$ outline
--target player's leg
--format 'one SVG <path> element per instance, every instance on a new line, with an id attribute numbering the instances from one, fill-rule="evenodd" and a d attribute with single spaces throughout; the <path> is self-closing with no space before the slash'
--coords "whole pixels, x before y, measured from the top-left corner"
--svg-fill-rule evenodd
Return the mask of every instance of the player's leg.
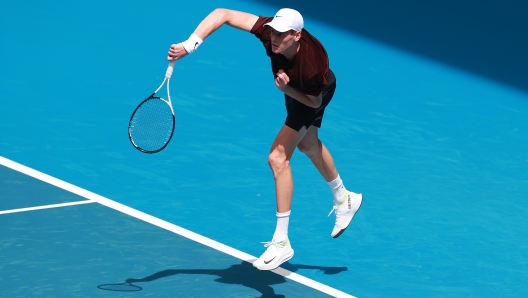
<path id="1" fill-rule="evenodd" d="M 334 198 L 334 206 L 331 212 L 335 211 L 336 215 L 336 221 L 331 234 L 332 238 L 337 238 L 343 233 L 350 223 L 353 217 L 361 205 L 362 201 L 362 195 L 347 191 L 339 175 L 335 166 L 334 161 L 329 151 L 319 139 L 318 134 L 319 128 L 312 125 L 298 145 L 298 149 L 307 155 L 331 188 Z"/>
<path id="2" fill-rule="evenodd" d="M 293 191 L 293 180 L 290 165 L 290 160 L 297 145 L 307 132 L 305 126 L 298 131 L 284 125 L 278 134 L 272 145 L 268 159 L 269 164 L 274 176 L 276 192 L 277 218 L 277 222 L 276 229 L 271 242 L 266 243 L 267 249 L 261 257 L 252 264 L 260 270 L 269 270 L 274 269 L 290 259 L 294 252 L 288 239 L 287 235 Z"/>
<path id="3" fill-rule="evenodd" d="M 277 212 L 281 213 L 289 211 L 291 207 L 293 188 L 293 180 L 290 165 L 290 160 L 297 145 L 307 132 L 306 128 L 304 127 L 297 131 L 285 125 L 284 125 L 278 134 L 272 145 L 268 159 L 268 163 L 273 173 L 275 182 L 276 194 Z"/>
<path id="4" fill-rule="evenodd" d="M 320 140 L 318 134 L 319 128 L 315 126 L 311 126 L 310 128 L 298 145 L 298 149 L 305 154 L 309 158 L 331 188 L 334 198 L 334 203 L 338 205 L 344 201 L 346 197 L 346 190 L 335 166 L 333 158 L 328 150 Z"/>
<path id="5" fill-rule="evenodd" d="M 329 151 L 319 139 L 318 135 L 319 127 L 311 126 L 308 130 L 304 137 L 297 146 L 299 150 L 307 155 L 318 170 L 327 182 L 333 181 L 338 177 L 338 173 L 334 163 L 334 161 Z"/>

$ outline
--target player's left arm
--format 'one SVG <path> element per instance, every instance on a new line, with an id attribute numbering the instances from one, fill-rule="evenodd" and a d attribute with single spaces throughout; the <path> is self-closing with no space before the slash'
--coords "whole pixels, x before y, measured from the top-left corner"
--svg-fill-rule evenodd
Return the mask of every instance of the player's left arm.
<path id="1" fill-rule="evenodd" d="M 283 70 L 279 70 L 275 79 L 275 83 L 277 88 L 286 94 L 298 101 L 310 107 L 315 108 L 319 108 L 322 103 L 322 92 L 317 96 L 308 95 L 288 85 L 289 81 L 289 77 L 287 75 Z"/>

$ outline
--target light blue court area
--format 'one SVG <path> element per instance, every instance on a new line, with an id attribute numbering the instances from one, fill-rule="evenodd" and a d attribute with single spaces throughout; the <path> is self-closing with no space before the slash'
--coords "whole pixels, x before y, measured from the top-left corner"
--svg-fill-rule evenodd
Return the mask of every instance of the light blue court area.
<path id="1" fill-rule="evenodd" d="M 295 187 L 289 235 L 296 256 L 281 269 L 353 297 L 528 297 L 528 73 L 525 4 L 519 1 L 502 1 L 500 6 L 489 1 L 471 5 L 453 1 L 327 1 L 320 8 L 317 1 L 153 1 L 1 1 L 0 5 L 0 156 L 80 188 L 175 227 L 179 227 L 245 255 L 259 256 L 265 249 L 260 242 L 270 241 L 275 227 L 275 199 L 273 179 L 267 163 L 268 150 L 285 117 L 283 95 L 274 87 L 270 64 L 259 41 L 249 34 L 225 26 L 208 38 L 195 53 L 176 63 L 171 86 L 177 128 L 168 148 L 152 156 L 134 150 L 127 137 L 128 120 L 136 105 L 158 88 L 167 67 L 166 54 L 170 45 L 187 39 L 201 19 L 218 6 L 271 16 L 283 5 L 298 9 L 305 17 L 305 27 L 325 45 L 338 82 L 335 97 L 325 113 L 320 138 L 330 150 L 347 188 L 364 194 L 363 206 L 345 233 L 338 240 L 329 237 L 335 218 L 326 216 L 332 207 L 331 191 L 307 158 L 297 151 L 291 161 Z M 9 297 L 134 296 L 167 297 L 184 290 L 180 297 L 311 297 L 328 295 L 288 276 L 255 271 L 242 259 L 101 203 L 6 167 L 0 166 L 0 207 L 2 211 L 53 205 L 52 208 L 0 214 L 0 297 L 6 290 Z M 119 292 L 97 288 L 108 284 L 127 289 L 127 279 L 141 291 Z"/>

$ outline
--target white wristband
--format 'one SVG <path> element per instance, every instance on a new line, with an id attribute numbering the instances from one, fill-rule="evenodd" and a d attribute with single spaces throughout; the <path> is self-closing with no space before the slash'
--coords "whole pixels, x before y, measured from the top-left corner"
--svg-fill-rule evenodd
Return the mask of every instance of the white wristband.
<path id="1" fill-rule="evenodd" d="M 191 34 L 191 35 L 188 40 L 187 40 L 181 43 L 187 52 L 189 54 L 193 53 L 203 42 L 203 41 L 201 38 L 194 34 Z"/>

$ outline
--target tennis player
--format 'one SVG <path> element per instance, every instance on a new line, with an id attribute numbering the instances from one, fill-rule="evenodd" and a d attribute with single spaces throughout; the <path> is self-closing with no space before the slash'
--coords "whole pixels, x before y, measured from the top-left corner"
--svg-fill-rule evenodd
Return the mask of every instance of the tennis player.
<path id="1" fill-rule="evenodd" d="M 267 56 L 270 57 L 275 86 L 284 93 L 287 113 L 285 123 L 278 133 L 271 147 L 268 162 L 274 175 L 276 194 L 276 208 L 277 223 L 275 232 L 271 241 L 265 243 L 266 250 L 259 259 L 254 262 L 253 266 L 261 270 L 273 270 L 293 257 L 294 252 L 288 237 L 288 228 L 293 191 L 293 181 L 290 160 L 296 148 L 307 155 L 332 189 L 334 206 L 329 215 L 335 210 L 336 220 L 331 235 L 335 239 L 343 233 L 362 204 L 362 195 L 351 192 L 346 189 L 337 171 L 331 154 L 318 138 L 324 112 L 332 98 L 336 87 L 336 79 L 329 67 L 327 52 L 321 43 L 305 29 L 302 15 L 296 10 L 284 8 L 279 10 L 274 17 L 265 17 L 227 9 L 217 9 L 210 13 L 198 26 L 189 39 L 181 43 L 171 45 L 168 55 L 168 61 L 176 60 L 194 52 L 208 36 L 224 24 L 249 32 L 257 37 L 263 43 Z"/>

